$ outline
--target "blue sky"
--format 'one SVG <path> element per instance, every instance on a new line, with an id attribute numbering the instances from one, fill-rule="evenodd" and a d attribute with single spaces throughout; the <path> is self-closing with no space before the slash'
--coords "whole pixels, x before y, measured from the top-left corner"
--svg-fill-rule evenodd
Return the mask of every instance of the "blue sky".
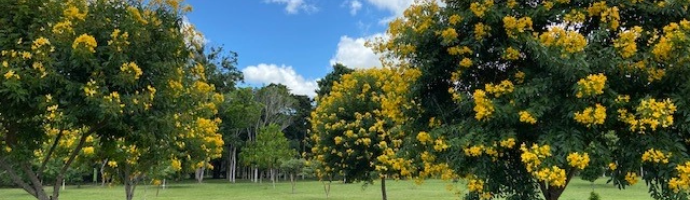
<path id="1" fill-rule="evenodd" d="M 222 46 L 239 54 L 239 67 L 245 74 L 245 79 L 248 85 L 259 86 L 271 83 L 281 83 L 286 85 L 295 93 L 313 96 L 316 85 L 315 81 L 329 72 L 331 63 L 340 62 L 354 68 L 367 68 L 380 65 L 371 50 L 363 46 L 364 41 L 385 33 L 387 21 L 399 15 L 414 0 L 213 0 L 188 0 L 195 10 L 186 17 L 204 36 L 210 46 Z"/>

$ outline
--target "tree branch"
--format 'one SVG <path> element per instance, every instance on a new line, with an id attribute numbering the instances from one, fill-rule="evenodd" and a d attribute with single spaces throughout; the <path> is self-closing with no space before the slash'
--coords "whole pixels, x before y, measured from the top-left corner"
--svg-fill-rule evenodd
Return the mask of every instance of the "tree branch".
<path id="1" fill-rule="evenodd" d="M 63 133 L 61 132 L 59 132 L 56 138 L 51 147 L 47 153 L 41 164 L 41 168 L 40 166 L 36 173 L 38 177 L 41 177 L 44 170 L 52 154 L 56 148 L 59 142 L 59 141 L 63 135 Z"/>
<path id="2" fill-rule="evenodd" d="M 18 185 L 27 192 L 33 196 L 37 198 L 38 198 L 38 194 L 37 194 L 35 189 L 33 188 L 27 183 L 19 177 L 12 167 L 8 165 L 9 164 L 5 162 L 6 158 L 2 158 L 4 159 L 0 159 L 0 167 L 1 167 L 7 172 L 14 183 Z"/>

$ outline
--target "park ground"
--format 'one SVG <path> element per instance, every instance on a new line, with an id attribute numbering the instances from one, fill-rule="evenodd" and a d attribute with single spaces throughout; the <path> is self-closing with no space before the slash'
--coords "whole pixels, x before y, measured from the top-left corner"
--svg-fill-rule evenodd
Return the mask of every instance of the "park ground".
<path id="1" fill-rule="evenodd" d="M 136 189 L 135 200 L 194 200 L 198 199 L 211 200 L 316 200 L 326 200 L 322 183 L 317 181 L 297 182 L 295 194 L 291 193 L 291 187 L 289 182 L 279 182 L 274 189 L 270 183 L 265 181 L 261 184 L 257 183 L 238 183 L 232 184 L 219 180 L 211 180 L 204 183 L 175 183 L 168 185 L 166 189 L 161 189 L 156 197 L 156 186 L 148 185 L 141 185 Z M 602 200 L 651 200 L 643 183 L 638 184 L 625 190 L 621 190 L 601 179 L 592 184 L 586 181 L 575 179 L 569 185 L 560 200 L 586 200 L 593 190 L 600 195 Z M 410 181 L 386 181 L 388 196 L 390 200 L 405 200 L 428 199 L 449 200 L 462 199 L 446 189 L 449 182 L 430 180 L 421 185 L 417 185 Z M 67 186 L 66 190 L 61 193 L 60 199 L 71 200 L 90 200 L 94 199 L 107 200 L 125 200 L 125 193 L 122 186 L 107 186 L 83 185 L 79 188 L 75 186 Z M 352 184 L 344 184 L 334 181 L 331 187 L 331 195 L 328 200 L 344 200 L 348 199 L 367 200 L 380 200 L 380 186 L 377 181 L 372 185 L 366 185 L 358 183 Z M 32 200 L 33 198 L 20 189 L 0 189 L 0 200 Z M 465 183 L 461 181 L 454 185 L 464 191 Z"/>

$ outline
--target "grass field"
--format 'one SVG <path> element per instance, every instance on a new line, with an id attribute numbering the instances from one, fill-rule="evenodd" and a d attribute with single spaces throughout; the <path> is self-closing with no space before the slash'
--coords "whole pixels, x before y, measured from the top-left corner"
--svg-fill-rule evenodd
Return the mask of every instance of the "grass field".
<path id="1" fill-rule="evenodd" d="M 152 186 L 138 186 L 135 196 L 136 200 L 250 200 L 327 200 L 321 183 L 315 181 L 297 182 L 296 193 L 292 194 L 289 182 L 278 182 L 275 189 L 267 181 L 262 184 L 252 183 L 240 183 L 232 184 L 217 180 L 211 180 L 204 184 L 190 183 L 170 184 L 167 189 L 161 189 L 159 194 L 156 198 L 156 188 Z M 605 184 L 605 180 L 599 180 L 593 185 L 588 182 L 577 179 L 570 184 L 560 200 L 585 200 L 589 197 L 590 191 L 594 191 L 600 194 L 602 200 L 651 200 L 643 183 L 624 190 L 619 190 L 612 185 Z M 442 199 L 460 199 L 445 189 L 448 183 L 442 181 L 430 180 L 421 185 L 417 185 L 409 181 L 387 181 L 387 191 L 390 200 Z M 106 187 L 87 185 L 80 188 L 69 186 L 61 194 L 60 199 L 67 200 L 125 200 L 124 188 L 120 186 Z M 343 200 L 347 199 L 370 200 L 380 199 L 380 187 L 377 183 L 365 187 L 361 184 L 344 184 L 334 182 L 331 187 L 331 196 L 328 200 Z M 21 189 L 0 189 L 0 200 L 31 200 L 32 198 Z M 460 182 L 458 186 L 464 188 L 464 183 Z"/>

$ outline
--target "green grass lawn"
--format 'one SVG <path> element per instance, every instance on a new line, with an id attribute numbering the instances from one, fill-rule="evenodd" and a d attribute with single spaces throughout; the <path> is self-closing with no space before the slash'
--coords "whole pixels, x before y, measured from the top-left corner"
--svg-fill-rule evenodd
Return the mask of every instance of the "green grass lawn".
<path id="1" fill-rule="evenodd" d="M 270 200 L 327 200 L 321 183 L 315 181 L 297 182 L 296 193 L 292 194 L 289 182 L 278 182 L 274 190 L 269 181 L 262 184 L 248 183 L 240 183 L 232 184 L 217 180 L 211 180 L 204 184 L 188 183 L 172 184 L 166 189 L 161 189 L 158 197 L 156 197 L 156 187 L 147 185 L 138 187 L 134 199 L 141 200 L 194 200 L 198 199 L 209 200 L 259 200 L 263 199 Z M 588 182 L 577 179 L 570 184 L 560 200 L 586 200 L 592 190 L 600 194 L 602 200 L 620 199 L 629 200 L 651 200 L 643 183 L 622 191 L 611 185 L 605 184 L 605 180 L 599 180 L 593 185 Z M 446 190 L 447 182 L 432 180 L 426 182 L 422 185 L 416 185 L 410 181 L 387 181 L 387 191 L 390 200 L 437 199 L 460 199 Z M 91 185 L 78 187 L 69 185 L 66 190 L 61 193 L 61 199 L 66 200 L 125 200 L 125 194 L 122 186 L 103 187 Z M 381 198 L 380 185 L 376 181 L 374 185 L 364 186 L 360 184 L 344 184 L 334 182 L 331 187 L 331 196 L 328 200 L 343 200 L 347 199 L 376 200 Z M 32 200 L 31 196 L 19 189 L 0 189 L 0 200 Z M 464 189 L 464 183 L 460 182 L 457 186 Z"/>

